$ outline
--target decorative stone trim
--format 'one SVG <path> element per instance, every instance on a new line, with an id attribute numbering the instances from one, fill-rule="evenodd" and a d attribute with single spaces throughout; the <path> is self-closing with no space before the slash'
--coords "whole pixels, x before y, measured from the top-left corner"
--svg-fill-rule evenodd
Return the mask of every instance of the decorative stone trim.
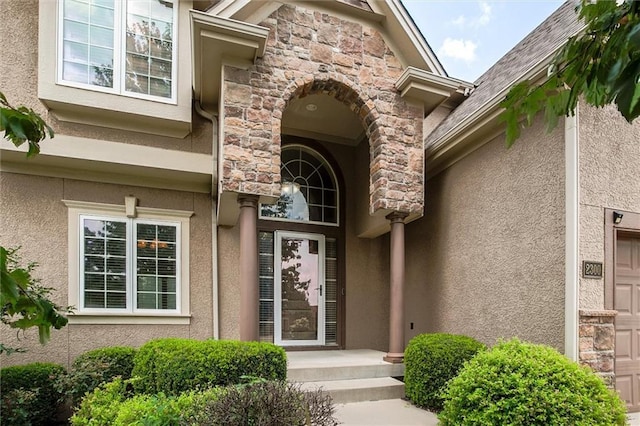
<path id="1" fill-rule="evenodd" d="M 225 66 L 223 88 L 223 147 L 222 190 L 226 191 L 260 195 L 276 199 L 280 194 L 281 115 L 291 100 L 313 94 L 325 94 L 346 105 L 358 117 L 369 140 L 370 154 L 369 209 L 371 213 L 382 210 L 422 214 L 424 201 L 424 154 L 422 132 L 423 106 L 407 102 L 395 87 L 395 83 L 403 71 L 401 63 L 387 46 L 380 32 L 375 28 L 295 5 L 285 4 L 259 25 L 270 29 L 265 54 L 254 66 L 246 70 Z"/>
<path id="2" fill-rule="evenodd" d="M 615 385 L 615 374 L 614 370 L 615 354 L 615 332 L 614 321 L 617 311 L 613 310 L 580 310 L 579 315 L 579 364 L 591 367 L 597 374 L 603 378 L 609 387 L 613 388 Z"/>

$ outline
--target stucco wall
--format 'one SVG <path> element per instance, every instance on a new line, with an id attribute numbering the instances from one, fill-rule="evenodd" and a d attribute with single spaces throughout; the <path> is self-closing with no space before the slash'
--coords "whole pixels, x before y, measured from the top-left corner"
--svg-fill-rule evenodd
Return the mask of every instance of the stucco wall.
<path id="1" fill-rule="evenodd" d="M 407 291 L 406 338 L 425 332 L 446 332 L 466 334 L 492 345 L 498 338 L 516 336 L 530 341 L 546 343 L 562 351 L 564 344 L 564 143 L 561 129 L 548 136 L 538 122 L 510 150 L 505 149 L 503 136 L 496 138 L 434 177 L 427 182 L 425 217 L 407 225 Z M 412 331 L 409 326 L 412 321 L 415 325 Z"/>
<path id="2" fill-rule="evenodd" d="M 614 106 L 598 109 L 589 106 L 582 102 L 579 106 L 579 146 L 580 212 L 579 269 L 583 260 L 605 262 L 605 208 L 640 213 L 640 124 L 631 125 L 626 122 Z M 604 280 L 580 278 L 580 309 L 604 309 Z"/>
<path id="3" fill-rule="evenodd" d="M 0 39 L 11 45 L 3 50 L 3 58 L 0 62 L 0 89 L 12 104 L 29 106 L 44 117 L 56 133 L 74 136 L 178 150 L 208 154 L 212 152 L 211 124 L 194 113 L 192 121 L 192 133 L 184 138 L 175 138 L 141 133 L 59 121 L 39 100 L 37 95 L 38 85 L 38 31 L 39 9 L 37 0 L 1 0 L 0 5 L 0 13 L 4 22 L 12 24 L 0 26 Z M 185 40 L 185 48 L 189 49 L 189 41 Z M 189 79 L 190 75 L 183 75 L 179 77 Z M 51 3 L 55 0 L 43 0 Z M 52 16 L 46 19 L 56 19 Z M 88 96 L 92 92 L 87 91 Z"/>
<path id="4" fill-rule="evenodd" d="M 138 197 L 138 206 L 194 211 L 190 223 L 190 281 L 191 321 L 189 325 L 88 325 L 70 324 L 61 330 L 53 332 L 51 342 L 43 347 L 38 344 L 37 332 L 30 330 L 17 343 L 15 331 L 4 326 L 0 327 L 0 340 L 5 344 L 29 348 L 27 353 L 13 355 L 2 360 L 3 365 L 41 361 L 49 361 L 68 364 L 80 353 L 93 348 L 115 345 L 127 345 L 138 346 L 152 338 L 173 336 L 201 339 L 212 337 L 211 246 L 211 201 L 208 195 L 135 187 L 90 183 L 75 180 L 0 173 L 0 230 L 0 245 L 11 247 L 22 246 L 20 253 L 25 261 L 34 261 L 40 264 L 34 275 L 42 280 L 42 284 L 56 289 L 52 299 L 66 307 L 68 294 L 68 269 L 67 208 L 60 200 L 88 201 L 123 205 L 125 195 Z"/>

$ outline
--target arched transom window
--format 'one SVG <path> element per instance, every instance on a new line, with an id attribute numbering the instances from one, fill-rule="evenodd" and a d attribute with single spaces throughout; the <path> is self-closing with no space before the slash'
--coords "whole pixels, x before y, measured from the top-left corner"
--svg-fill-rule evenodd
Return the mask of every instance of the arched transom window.
<path id="1" fill-rule="evenodd" d="M 304 146 L 294 145 L 283 147 L 281 155 L 281 170 L 282 192 L 277 203 L 270 205 L 262 205 L 260 214 L 261 218 L 299 222 L 311 222 L 334 225 L 338 225 L 338 190 L 334 173 L 325 159 L 316 152 Z"/>

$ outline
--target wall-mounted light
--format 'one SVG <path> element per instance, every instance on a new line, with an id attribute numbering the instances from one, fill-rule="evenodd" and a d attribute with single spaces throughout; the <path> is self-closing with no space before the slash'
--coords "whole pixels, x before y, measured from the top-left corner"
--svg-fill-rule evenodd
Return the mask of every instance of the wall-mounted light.
<path id="1" fill-rule="evenodd" d="M 622 220 L 624 215 L 623 214 L 616 211 L 614 211 L 613 214 L 613 223 L 616 224 L 620 224 Z"/>
<path id="2" fill-rule="evenodd" d="M 282 187 L 281 191 L 283 195 L 291 195 L 296 193 L 300 191 L 300 186 L 298 183 L 286 181 L 282 183 Z"/>

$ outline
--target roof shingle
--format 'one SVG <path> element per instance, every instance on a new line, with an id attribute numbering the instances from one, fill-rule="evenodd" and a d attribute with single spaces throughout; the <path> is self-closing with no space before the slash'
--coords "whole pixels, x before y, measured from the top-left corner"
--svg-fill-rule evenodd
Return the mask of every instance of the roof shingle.
<path id="1" fill-rule="evenodd" d="M 578 32 L 583 27 L 575 12 L 576 0 L 568 0 L 520 42 L 474 82 L 476 86 L 475 90 L 446 118 L 439 125 L 425 140 L 425 147 L 429 147 L 463 120 L 507 87 L 511 85 L 532 67 L 551 53 L 570 37 Z"/>

